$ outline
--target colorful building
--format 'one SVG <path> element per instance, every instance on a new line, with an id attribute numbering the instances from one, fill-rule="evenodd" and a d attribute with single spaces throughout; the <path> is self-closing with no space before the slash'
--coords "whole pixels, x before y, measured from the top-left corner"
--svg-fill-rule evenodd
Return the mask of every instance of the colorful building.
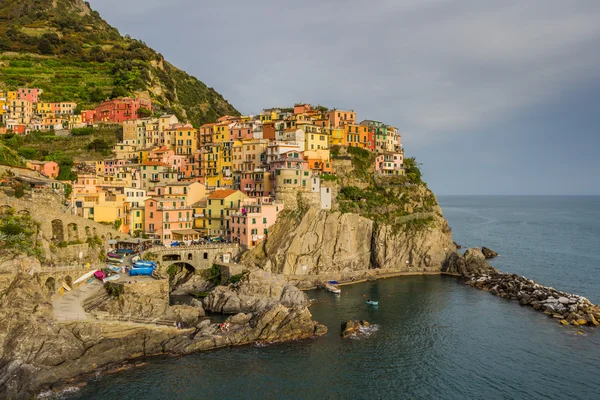
<path id="1" fill-rule="evenodd" d="M 249 200 L 244 200 L 241 204 L 239 209 L 231 213 L 231 220 L 230 224 L 231 230 L 231 240 L 238 243 L 242 246 L 249 248 L 255 246 L 267 237 L 269 228 L 276 222 L 278 214 L 284 209 L 283 203 L 278 202 L 274 202 L 267 204 L 259 204 L 255 201 Z"/>
<path id="2" fill-rule="evenodd" d="M 52 179 L 56 179 L 59 174 L 59 166 L 57 162 L 51 161 L 32 161 L 26 161 L 26 167 L 32 170 L 36 171 L 45 176 Z"/>
<path id="3" fill-rule="evenodd" d="M 152 102 L 149 100 L 137 98 L 134 99 L 130 98 L 119 98 L 117 99 L 108 100 L 103 102 L 95 108 L 94 122 L 102 122 L 123 123 L 124 121 L 138 118 L 138 110 L 141 108 L 145 108 L 152 111 Z"/>
<path id="4" fill-rule="evenodd" d="M 208 235 L 215 236 L 219 235 L 223 237 L 228 237 L 230 226 L 230 216 L 233 211 L 239 209 L 241 202 L 248 197 L 239 190 L 217 190 L 207 197 L 207 202 L 204 216 L 200 218 L 199 224 L 202 229 L 206 231 Z"/>

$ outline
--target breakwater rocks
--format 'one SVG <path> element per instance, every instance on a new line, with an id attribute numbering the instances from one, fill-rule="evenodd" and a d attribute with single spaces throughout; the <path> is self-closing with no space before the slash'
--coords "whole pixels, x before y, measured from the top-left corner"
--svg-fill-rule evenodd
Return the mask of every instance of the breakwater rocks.
<path id="1" fill-rule="evenodd" d="M 600 307 L 596 306 L 584 297 L 560 291 L 553 288 L 544 286 L 534 281 L 518 275 L 497 272 L 488 274 L 474 275 L 466 278 L 466 284 L 484 290 L 502 298 L 518 301 L 522 306 L 529 306 L 560 321 L 562 325 L 584 326 L 600 326 Z"/>

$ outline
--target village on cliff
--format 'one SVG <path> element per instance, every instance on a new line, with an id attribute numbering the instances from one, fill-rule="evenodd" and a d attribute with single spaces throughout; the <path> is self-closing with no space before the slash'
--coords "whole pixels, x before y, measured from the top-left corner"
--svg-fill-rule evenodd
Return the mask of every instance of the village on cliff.
<path id="1" fill-rule="evenodd" d="M 322 209 L 332 209 L 331 182 L 336 180 L 332 161 L 343 148 L 360 148 L 376 153 L 373 170 L 380 175 L 404 175 L 404 151 L 399 130 L 395 127 L 373 120 L 358 121 L 354 110 L 330 109 L 297 103 L 294 107 L 265 109 L 260 115 L 237 116 L 222 116 L 217 122 L 202 125 L 198 129 L 174 116 L 155 114 L 151 100 L 136 98 L 120 98 L 104 101 L 92 110 L 79 110 L 74 102 L 47 103 L 42 101 L 42 89 L 22 88 L 16 91 L 0 92 L 0 115 L 3 125 L 0 134 L 10 133 L 24 135 L 36 131 L 65 131 L 76 128 L 118 124 L 122 126 L 123 138 L 112 150 L 113 157 L 99 161 L 85 161 L 77 164 L 77 181 L 63 183 L 73 185 L 68 201 L 71 214 L 102 223 L 111 223 L 119 231 L 137 238 L 153 239 L 157 243 L 170 245 L 176 242 L 189 244 L 208 240 L 234 242 L 246 248 L 253 247 L 266 238 L 279 213 L 286 207 L 286 202 L 302 192 Z M 27 161 L 27 167 L 51 179 L 58 178 L 59 165 L 52 161 Z M 48 186 L 53 190 L 62 190 L 61 183 L 57 181 Z M 34 182 L 40 189 L 49 185 Z"/>

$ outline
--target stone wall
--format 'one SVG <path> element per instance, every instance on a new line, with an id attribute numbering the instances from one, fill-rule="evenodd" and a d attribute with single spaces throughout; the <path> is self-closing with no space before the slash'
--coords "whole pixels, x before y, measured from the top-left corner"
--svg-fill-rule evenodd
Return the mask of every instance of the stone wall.
<path id="1" fill-rule="evenodd" d="M 80 260 L 84 262 L 97 262 L 100 251 L 106 248 L 106 240 L 115 239 L 128 236 L 109 227 L 84 218 L 69 214 L 66 209 L 55 196 L 49 195 L 43 199 L 39 199 L 33 202 L 6 196 L 0 193 L 0 215 L 9 208 L 14 209 L 16 213 L 27 214 L 40 224 L 40 237 L 44 251 L 44 258 L 56 264 L 68 263 Z M 103 245 L 90 246 L 85 242 L 95 237 L 102 239 Z M 78 257 L 81 251 L 83 258 Z"/>

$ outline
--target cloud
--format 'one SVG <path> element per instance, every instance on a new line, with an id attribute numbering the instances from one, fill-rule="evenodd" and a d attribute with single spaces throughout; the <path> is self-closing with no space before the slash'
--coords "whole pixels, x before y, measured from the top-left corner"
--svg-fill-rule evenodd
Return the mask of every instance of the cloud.
<path id="1" fill-rule="evenodd" d="M 93 0 L 92 5 L 121 30 L 146 41 L 174 62 L 221 92 L 242 112 L 257 112 L 263 107 L 305 101 L 356 109 L 360 117 L 384 120 L 414 134 L 415 143 L 421 145 L 436 140 L 450 140 L 460 131 L 482 129 L 527 107 L 536 106 L 588 80 L 597 80 L 599 75 L 600 1 L 526 0 L 491 1 L 473 0 L 307 0 L 299 2 L 229 0 L 220 2 L 182 0 L 165 2 L 157 0 L 129 0 L 131 9 L 144 12 L 123 14 L 116 0 Z"/>

